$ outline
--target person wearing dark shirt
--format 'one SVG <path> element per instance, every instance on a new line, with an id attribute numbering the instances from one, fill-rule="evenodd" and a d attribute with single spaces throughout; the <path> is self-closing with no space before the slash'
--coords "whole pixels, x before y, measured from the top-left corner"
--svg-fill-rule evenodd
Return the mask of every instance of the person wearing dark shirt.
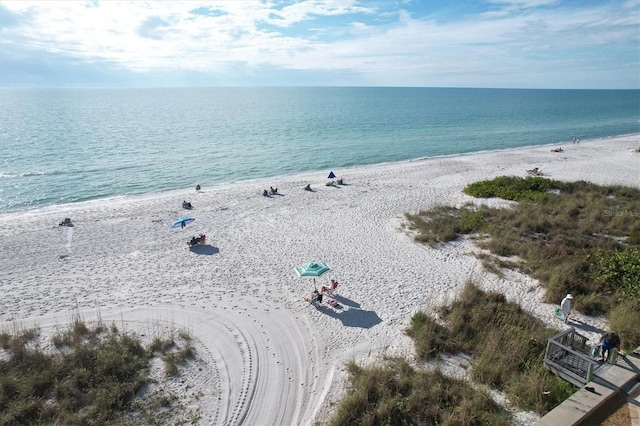
<path id="1" fill-rule="evenodd" d="M 619 336 L 614 332 L 608 332 L 601 336 L 600 341 L 602 348 L 602 356 L 601 361 L 608 362 L 611 354 L 611 350 L 615 348 L 615 349 L 620 350 L 621 342 Z"/>

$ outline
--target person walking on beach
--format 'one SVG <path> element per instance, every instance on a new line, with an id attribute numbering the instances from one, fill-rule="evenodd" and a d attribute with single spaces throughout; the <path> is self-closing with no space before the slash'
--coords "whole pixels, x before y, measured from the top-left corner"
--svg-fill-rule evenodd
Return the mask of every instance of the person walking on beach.
<path id="1" fill-rule="evenodd" d="M 573 297 L 571 294 L 567 294 L 562 300 L 560 306 L 565 315 L 564 324 L 568 323 L 570 312 L 571 314 L 572 303 Z"/>

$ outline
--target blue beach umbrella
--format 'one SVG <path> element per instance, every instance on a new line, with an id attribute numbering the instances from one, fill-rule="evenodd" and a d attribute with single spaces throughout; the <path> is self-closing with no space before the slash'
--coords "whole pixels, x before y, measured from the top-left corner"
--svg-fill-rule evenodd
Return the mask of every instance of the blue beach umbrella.
<path id="1" fill-rule="evenodd" d="M 315 278 L 320 277 L 330 271 L 331 271 L 330 267 L 324 262 L 309 262 L 295 268 L 297 273 L 300 277 L 313 277 L 314 287 L 315 289 Z"/>
<path id="2" fill-rule="evenodd" d="M 176 220 L 175 220 L 171 226 L 171 228 L 184 228 L 186 224 L 193 222 L 196 218 L 186 217 L 182 217 Z"/>

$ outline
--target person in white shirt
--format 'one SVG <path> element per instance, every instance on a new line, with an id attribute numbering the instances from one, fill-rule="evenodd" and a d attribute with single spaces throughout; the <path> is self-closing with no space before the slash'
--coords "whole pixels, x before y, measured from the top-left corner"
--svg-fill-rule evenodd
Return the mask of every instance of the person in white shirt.
<path id="1" fill-rule="evenodd" d="M 571 294 L 567 294 L 562 300 L 560 306 L 565 315 L 565 319 L 564 322 L 567 323 L 569 318 L 570 312 L 571 314 L 573 296 Z"/>

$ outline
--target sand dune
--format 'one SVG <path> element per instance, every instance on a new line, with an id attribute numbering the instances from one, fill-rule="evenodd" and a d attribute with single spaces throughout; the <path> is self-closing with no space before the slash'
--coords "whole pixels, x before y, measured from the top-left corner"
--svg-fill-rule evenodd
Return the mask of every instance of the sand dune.
<path id="1" fill-rule="evenodd" d="M 436 249 L 416 244 L 402 226 L 404 213 L 443 204 L 457 205 L 474 200 L 460 192 L 467 183 L 502 175 L 526 176 L 526 170 L 538 166 L 550 178 L 640 187 L 640 138 L 635 136 L 565 145 L 563 153 L 550 152 L 550 146 L 406 162 L 346 170 L 334 170 L 347 184 L 339 187 L 325 187 L 326 173 L 313 174 L 177 192 L 142 198 L 93 202 L 38 211 L 0 216 L 0 328 L 36 323 L 42 328 L 64 325 L 74 312 L 121 323 L 124 327 L 148 335 L 165 327 L 187 329 L 194 337 L 199 356 L 198 367 L 186 372 L 181 383 L 191 408 L 200 410 L 202 424 L 302 425 L 330 418 L 332 402 L 340 398 L 344 383 L 343 364 L 350 359 L 375 361 L 382 353 L 412 356 L 412 342 L 402 333 L 414 311 L 432 308 L 454 298 L 469 276 L 480 278 L 485 289 L 499 290 L 548 323 L 561 327 L 553 316 L 553 306 L 541 302 L 544 293 L 536 281 L 511 271 L 501 278 L 483 272 L 479 262 L 469 254 L 473 246 L 464 240 Z M 331 275 L 339 281 L 338 308 L 313 306 L 301 299 L 313 289 L 313 280 L 297 277 L 294 267 L 312 260 L 328 262 L 333 272 L 317 280 L 316 285 L 326 284 Z M 186 243 L 192 234 L 206 232 L 208 245 L 189 250 Z M 183 229 L 170 229 L 171 222 L 186 213 L 197 219 Z M 579 317 L 589 326 L 604 328 L 603 319 Z M 272 185 L 282 194 L 264 198 L 260 192 Z M 72 217 L 73 227 L 57 226 L 64 217 Z M 180 207 L 183 200 L 189 200 L 195 208 L 188 212 Z M 314 192 L 301 189 L 310 182 Z"/>

